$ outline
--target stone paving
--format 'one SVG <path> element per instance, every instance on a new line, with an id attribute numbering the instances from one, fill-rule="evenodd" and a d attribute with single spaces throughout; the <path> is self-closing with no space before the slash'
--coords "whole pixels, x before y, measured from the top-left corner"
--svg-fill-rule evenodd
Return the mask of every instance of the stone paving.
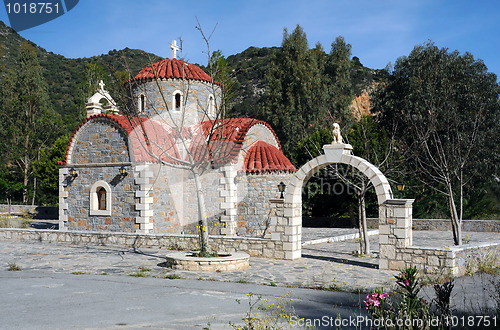
<path id="1" fill-rule="evenodd" d="M 396 271 L 386 271 L 378 270 L 378 260 L 376 256 L 368 257 L 360 257 L 353 254 L 359 244 L 354 240 L 305 246 L 302 251 L 302 258 L 298 260 L 279 260 L 251 257 L 250 262 L 250 269 L 243 271 L 213 273 L 172 270 L 164 266 L 166 251 L 157 249 L 131 249 L 109 246 L 73 245 L 65 243 L 25 242 L 0 240 L 0 267 L 6 269 L 11 264 L 15 264 L 25 270 L 62 273 L 87 274 L 147 276 L 233 282 L 283 286 L 339 289 L 351 291 L 367 291 L 376 287 L 393 288 L 393 277 Z M 449 246 L 452 242 L 451 232 L 414 231 L 414 245 L 439 246 L 446 242 Z M 303 228 L 305 238 L 310 239 L 356 233 L 356 229 L 321 229 Z M 471 244 L 487 241 L 500 241 L 500 233 L 475 233 L 465 233 Z M 371 247 L 374 251 L 378 250 L 377 236 L 370 237 Z"/>

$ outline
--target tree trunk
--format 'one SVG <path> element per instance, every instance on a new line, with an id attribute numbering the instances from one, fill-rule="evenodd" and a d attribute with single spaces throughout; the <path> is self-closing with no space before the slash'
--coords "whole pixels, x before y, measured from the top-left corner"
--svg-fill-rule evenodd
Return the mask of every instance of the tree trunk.
<path id="1" fill-rule="evenodd" d="M 28 199 L 28 180 L 29 160 L 28 153 L 29 139 L 29 135 L 27 135 L 25 140 L 24 153 L 24 160 L 23 167 L 24 165 L 23 172 L 23 186 L 24 184 L 23 191 L 23 204 L 27 205 Z"/>
<path id="2" fill-rule="evenodd" d="M 360 247 L 359 252 L 360 254 L 364 254 L 365 252 L 364 235 L 362 219 L 362 209 L 361 194 L 358 193 L 358 223 L 359 237 L 359 241 Z"/>
<path id="3" fill-rule="evenodd" d="M 37 189 L 37 178 L 38 177 L 34 176 L 33 186 L 33 190 L 32 205 L 33 206 L 35 205 L 35 201 Z M 40 154 L 41 146 L 38 150 L 37 157 L 38 162 L 40 159 Z"/>
<path id="4" fill-rule="evenodd" d="M 28 158 L 26 155 L 25 158 L 23 172 L 23 186 L 24 184 L 23 191 L 23 204 L 25 204 L 26 205 L 28 201 L 28 168 L 27 161 L 28 163 Z"/>
<path id="5" fill-rule="evenodd" d="M 462 245 L 462 230 L 461 225 L 462 223 L 461 218 L 459 218 L 455 203 L 452 189 L 450 184 L 449 183 L 447 187 L 449 196 L 450 212 L 452 225 L 454 241 L 454 244 L 459 246 Z"/>
<path id="6" fill-rule="evenodd" d="M 360 249 L 360 254 L 370 254 L 370 246 L 369 239 L 367 231 L 366 214 L 365 199 L 365 193 L 360 193 L 358 194 L 359 224 Z"/>
<path id="7" fill-rule="evenodd" d="M 199 229 L 200 251 L 201 254 L 208 252 L 208 246 L 209 242 L 208 235 L 208 220 L 206 212 L 203 189 L 198 172 L 196 170 L 192 170 L 196 187 L 196 192 L 198 205 L 199 223 Z"/>
<path id="8" fill-rule="evenodd" d="M 363 233 L 365 248 L 365 254 L 369 255 L 371 252 L 369 238 L 367 230 L 366 208 L 365 203 L 365 193 L 363 193 L 362 196 L 362 200 L 361 211 L 362 209 L 361 217 L 363 228 Z"/>

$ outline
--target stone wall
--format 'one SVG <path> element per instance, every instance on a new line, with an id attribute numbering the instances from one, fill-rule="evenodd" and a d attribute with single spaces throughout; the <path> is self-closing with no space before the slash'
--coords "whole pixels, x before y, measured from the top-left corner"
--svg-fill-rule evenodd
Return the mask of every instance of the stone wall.
<path id="1" fill-rule="evenodd" d="M 22 229 L 0 228 L 0 240 L 36 241 L 41 242 L 60 242 L 85 245 L 90 244 L 117 246 L 127 248 L 156 248 L 194 250 L 198 249 L 198 242 L 197 235 L 167 235 L 145 234 L 119 233 L 108 233 L 85 231 L 60 231 L 28 229 Z M 244 237 L 210 236 L 210 247 L 219 252 L 246 252 L 252 256 L 283 259 L 283 246 L 281 242 L 269 239 Z"/>
<path id="2" fill-rule="evenodd" d="M 113 163 L 130 162 L 129 152 L 127 142 L 127 138 L 118 127 L 113 124 L 107 119 L 102 119 L 98 118 L 90 122 L 85 123 L 78 131 L 74 137 L 71 146 L 70 153 L 67 158 L 71 160 L 71 164 L 108 163 Z"/>
<path id="3" fill-rule="evenodd" d="M 270 199 L 274 199 L 280 196 L 277 186 L 283 181 L 288 186 L 290 178 L 293 174 L 284 173 L 256 174 L 247 174 L 241 173 L 237 176 L 238 186 L 237 223 L 237 229 L 236 234 L 242 236 L 263 237 L 271 232 L 269 231 L 271 212 L 271 206 Z"/>
<path id="4" fill-rule="evenodd" d="M 151 81 L 137 84 L 133 87 L 132 96 L 133 100 L 137 100 L 140 94 L 145 95 L 146 109 L 143 114 L 149 118 L 153 118 L 160 114 L 169 111 L 170 116 L 162 115 L 162 120 L 171 125 L 171 118 L 179 123 L 182 117 L 186 126 L 192 125 L 197 123 L 204 119 L 204 114 L 207 110 L 209 96 L 212 94 L 217 98 L 217 104 L 220 108 L 220 87 L 205 82 L 176 79 L 163 79 L 159 82 L 161 90 L 161 94 L 155 81 Z M 182 105 L 185 111 L 175 109 L 173 92 L 180 91 L 182 95 Z M 136 101 L 132 107 L 136 109 Z"/>
<path id="5" fill-rule="evenodd" d="M 468 232 L 500 232 L 500 220 L 463 220 L 462 226 L 462 230 Z M 412 219 L 412 226 L 413 230 L 447 231 L 451 231 L 451 220 L 447 219 Z M 366 220 L 369 228 L 378 228 L 379 218 L 370 218 Z"/>
<path id="6" fill-rule="evenodd" d="M 497 257 L 500 252 L 500 243 L 490 243 L 488 244 L 456 246 L 445 248 L 434 248 L 411 246 L 397 250 L 393 263 L 394 269 L 410 267 L 415 266 L 424 273 L 429 274 L 438 274 L 458 276 L 475 273 L 483 266 L 494 268 L 500 267 L 500 259 Z"/>
<path id="7" fill-rule="evenodd" d="M 79 175 L 72 180 L 67 180 L 68 168 L 61 168 L 60 173 L 60 181 L 67 181 L 66 186 L 60 184 L 60 189 L 64 190 L 60 194 L 60 228 L 66 228 L 70 230 L 79 230 L 133 232 L 139 229 L 139 225 L 135 221 L 139 215 L 139 211 L 135 207 L 135 190 L 137 189 L 134 179 L 133 171 L 130 165 L 124 166 L 129 174 L 126 176 L 120 175 L 119 170 L 122 164 L 95 167 L 83 166 L 74 166 Z M 111 211 L 109 215 L 90 215 L 90 199 L 92 186 L 99 181 L 103 181 L 109 184 L 111 191 Z"/>
<path id="8" fill-rule="evenodd" d="M 160 234 L 166 233 L 173 234 L 193 234 L 197 233 L 198 217 L 198 199 L 193 174 L 186 170 L 178 169 L 170 167 L 150 164 L 149 169 L 153 174 L 149 181 L 151 188 L 148 195 L 152 198 L 152 203 L 150 207 L 152 211 L 153 232 Z M 219 225 L 220 218 L 223 213 L 220 206 L 224 199 L 220 195 L 220 188 L 219 181 L 224 175 L 217 169 L 207 172 L 200 177 L 206 210 L 213 234 Z"/>
<path id="9" fill-rule="evenodd" d="M 32 217 L 35 219 L 58 219 L 58 207 L 52 206 L 44 206 L 18 205 L 14 205 L 0 204 L 0 213 L 10 213 L 14 215 L 22 215 L 28 213 L 30 217 Z"/>

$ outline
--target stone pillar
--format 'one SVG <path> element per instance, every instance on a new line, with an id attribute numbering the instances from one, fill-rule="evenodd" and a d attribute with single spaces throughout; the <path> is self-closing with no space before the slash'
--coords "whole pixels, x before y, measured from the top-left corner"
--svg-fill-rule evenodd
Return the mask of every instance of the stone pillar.
<path id="1" fill-rule="evenodd" d="M 396 257 L 398 250 L 412 245 L 412 209 L 413 199 L 389 199 L 379 206 L 379 269 L 397 269 L 405 267 L 403 260 L 398 261 Z"/>
<path id="2" fill-rule="evenodd" d="M 59 224 L 59 230 L 62 230 L 66 229 L 66 225 L 68 220 L 68 206 L 67 199 L 69 196 L 68 188 L 67 187 L 68 183 L 68 179 L 69 169 L 67 168 L 59 168 L 59 218 L 58 216 Z"/>
<path id="3" fill-rule="evenodd" d="M 301 257 L 301 225 L 302 221 L 301 214 L 301 205 L 286 203 L 284 199 L 270 199 L 272 211 L 271 215 L 270 224 L 271 240 L 277 241 L 281 241 L 283 245 L 284 259 L 293 260 Z"/>
<path id="4" fill-rule="evenodd" d="M 224 198 L 224 202 L 221 203 L 220 207 L 224 212 L 220 220 L 222 224 L 220 230 L 220 234 L 223 235 L 236 236 L 236 224 L 237 210 L 236 206 L 237 202 L 237 186 L 235 183 L 235 177 L 237 176 L 237 172 L 235 168 L 231 166 L 226 166 L 221 168 L 224 177 L 219 180 L 223 188 L 219 191 L 219 196 Z"/>
<path id="5" fill-rule="evenodd" d="M 135 209 L 139 211 L 140 215 L 135 219 L 140 228 L 136 230 L 136 233 L 150 233 L 153 229 L 154 223 L 150 221 L 153 216 L 153 211 L 152 207 L 153 201 L 153 197 L 150 196 L 150 192 L 152 188 L 152 184 L 151 182 L 154 174 L 149 165 L 134 165 L 134 172 L 135 184 L 139 185 L 139 189 L 135 191 L 135 196 L 138 200 L 135 205 Z"/>

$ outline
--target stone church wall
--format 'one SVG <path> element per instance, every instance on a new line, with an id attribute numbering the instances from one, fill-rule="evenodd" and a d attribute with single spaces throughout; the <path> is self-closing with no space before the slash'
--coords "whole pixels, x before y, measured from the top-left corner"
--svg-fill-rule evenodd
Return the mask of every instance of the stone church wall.
<path id="1" fill-rule="evenodd" d="M 237 178 L 238 182 L 237 231 L 237 236 L 263 237 L 269 234 L 269 228 L 271 213 L 271 206 L 269 200 L 278 198 L 280 194 L 277 187 L 280 182 L 284 182 L 287 186 L 292 175 L 287 173 L 275 173 L 271 174 L 239 174 Z"/>
<path id="2" fill-rule="evenodd" d="M 182 106 L 192 111 L 185 111 L 184 114 L 185 125 L 192 125 L 203 120 L 203 111 L 208 111 L 208 101 L 210 94 L 214 94 L 213 88 L 210 84 L 202 82 L 191 83 L 177 79 L 168 79 L 160 81 L 161 90 L 161 94 L 155 81 L 143 83 L 133 89 L 133 100 L 137 100 L 142 93 L 145 97 L 145 108 L 144 115 L 150 118 L 154 118 L 158 113 L 167 112 L 167 106 L 171 116 L 179 123 L 184 111 L 175 110 L 173 92 L 180 91 L 182 95 Z M 168 122 L 170 117 L 168 116 L 162 116 L 162 120 Z M 218 94 L 213 96 L 218 98 Z"/>
<path id="3" fill-rule="evenodd" d="M 152 188 L 150 195 L 153 199 L 153 216 L 154 226 L 153 233 L 184 234 L 193 234 L 197 233 L 198 217 L 198 203 L 194 180 L 192 174 L 188 170 L 178 169 L 166 166 L 154 165 L 150 165 L 154 173 Z M 206 211 L 212 228 L 219 222 L 219 218 L 222 212 L 219 206 L 223 198 L 219 196 L 219 181 L 223 174 L 218 171 L 203 175 L 201 178 L 205 200 Z"/>
<path id="4" fill-rule="evenodd" d="M 73 167 L 78 171 L 78 176 L 72 179 L 68 175 L 68 167 L 60 170 L 61 191 L 60 196 L 60 213 L 63 219 L 63 226 L 70 230 L 87 230 L 136 232 L 135 217 L 139 214 L 135 209 L 135 199 L 134 192 L 136 188 L 132 172 L 126 138 L 118 128 L 109 124 L 109 120 L 103 121 L 96 120 L 85 124 L 76 134 L 73 138 L 73 143 L 70 153 L 71 162 L 69 166 Z M 92 186 L 99 181 L 103 181 L 109 185 L 111 196 L 111 210 L 110 215 L 90 215 L 90 199 Z M 119 171 L 120 166 L 125 166 L 129 175 L 123 177 Z"/>
<path id="5" fill-rule="evenodd" d="M 135 198 L 134 194 L 135 188 L 134 180 L 132 175 L 122 177 L 119 173 L 119 166 L 106 166 L 104 167 L 76 167 L 78 175 L 64 190 L 68 192 L 66 202 L 68 204 L 67 215 L 67 224 L 65 225 L 68 230 L 85 230 L 102 231 L 125 232 L 134 232 L 138 228 L 134 220 L 138 216 L 139 212 L 135 210 Z M 90 216 L 90 190 L 93 184 L 98 181 L 104 181 L 110 185 L 112 198 L 111 205 L 112 213 L 108 216 Z M 126 167 L 127 171 L 131 173 L 131 166 Z"/>
<path id="6" fill-rule="evenodd" d="M 101 121 L 95 120 L 85 124 L 77 133 L 74 138 L 74 142 L 71 151 L 71 164 L 102 163 L 117 163 L 130 161 L 126 138 L 118 128 L 109 124 L 109 120 Z"/>

